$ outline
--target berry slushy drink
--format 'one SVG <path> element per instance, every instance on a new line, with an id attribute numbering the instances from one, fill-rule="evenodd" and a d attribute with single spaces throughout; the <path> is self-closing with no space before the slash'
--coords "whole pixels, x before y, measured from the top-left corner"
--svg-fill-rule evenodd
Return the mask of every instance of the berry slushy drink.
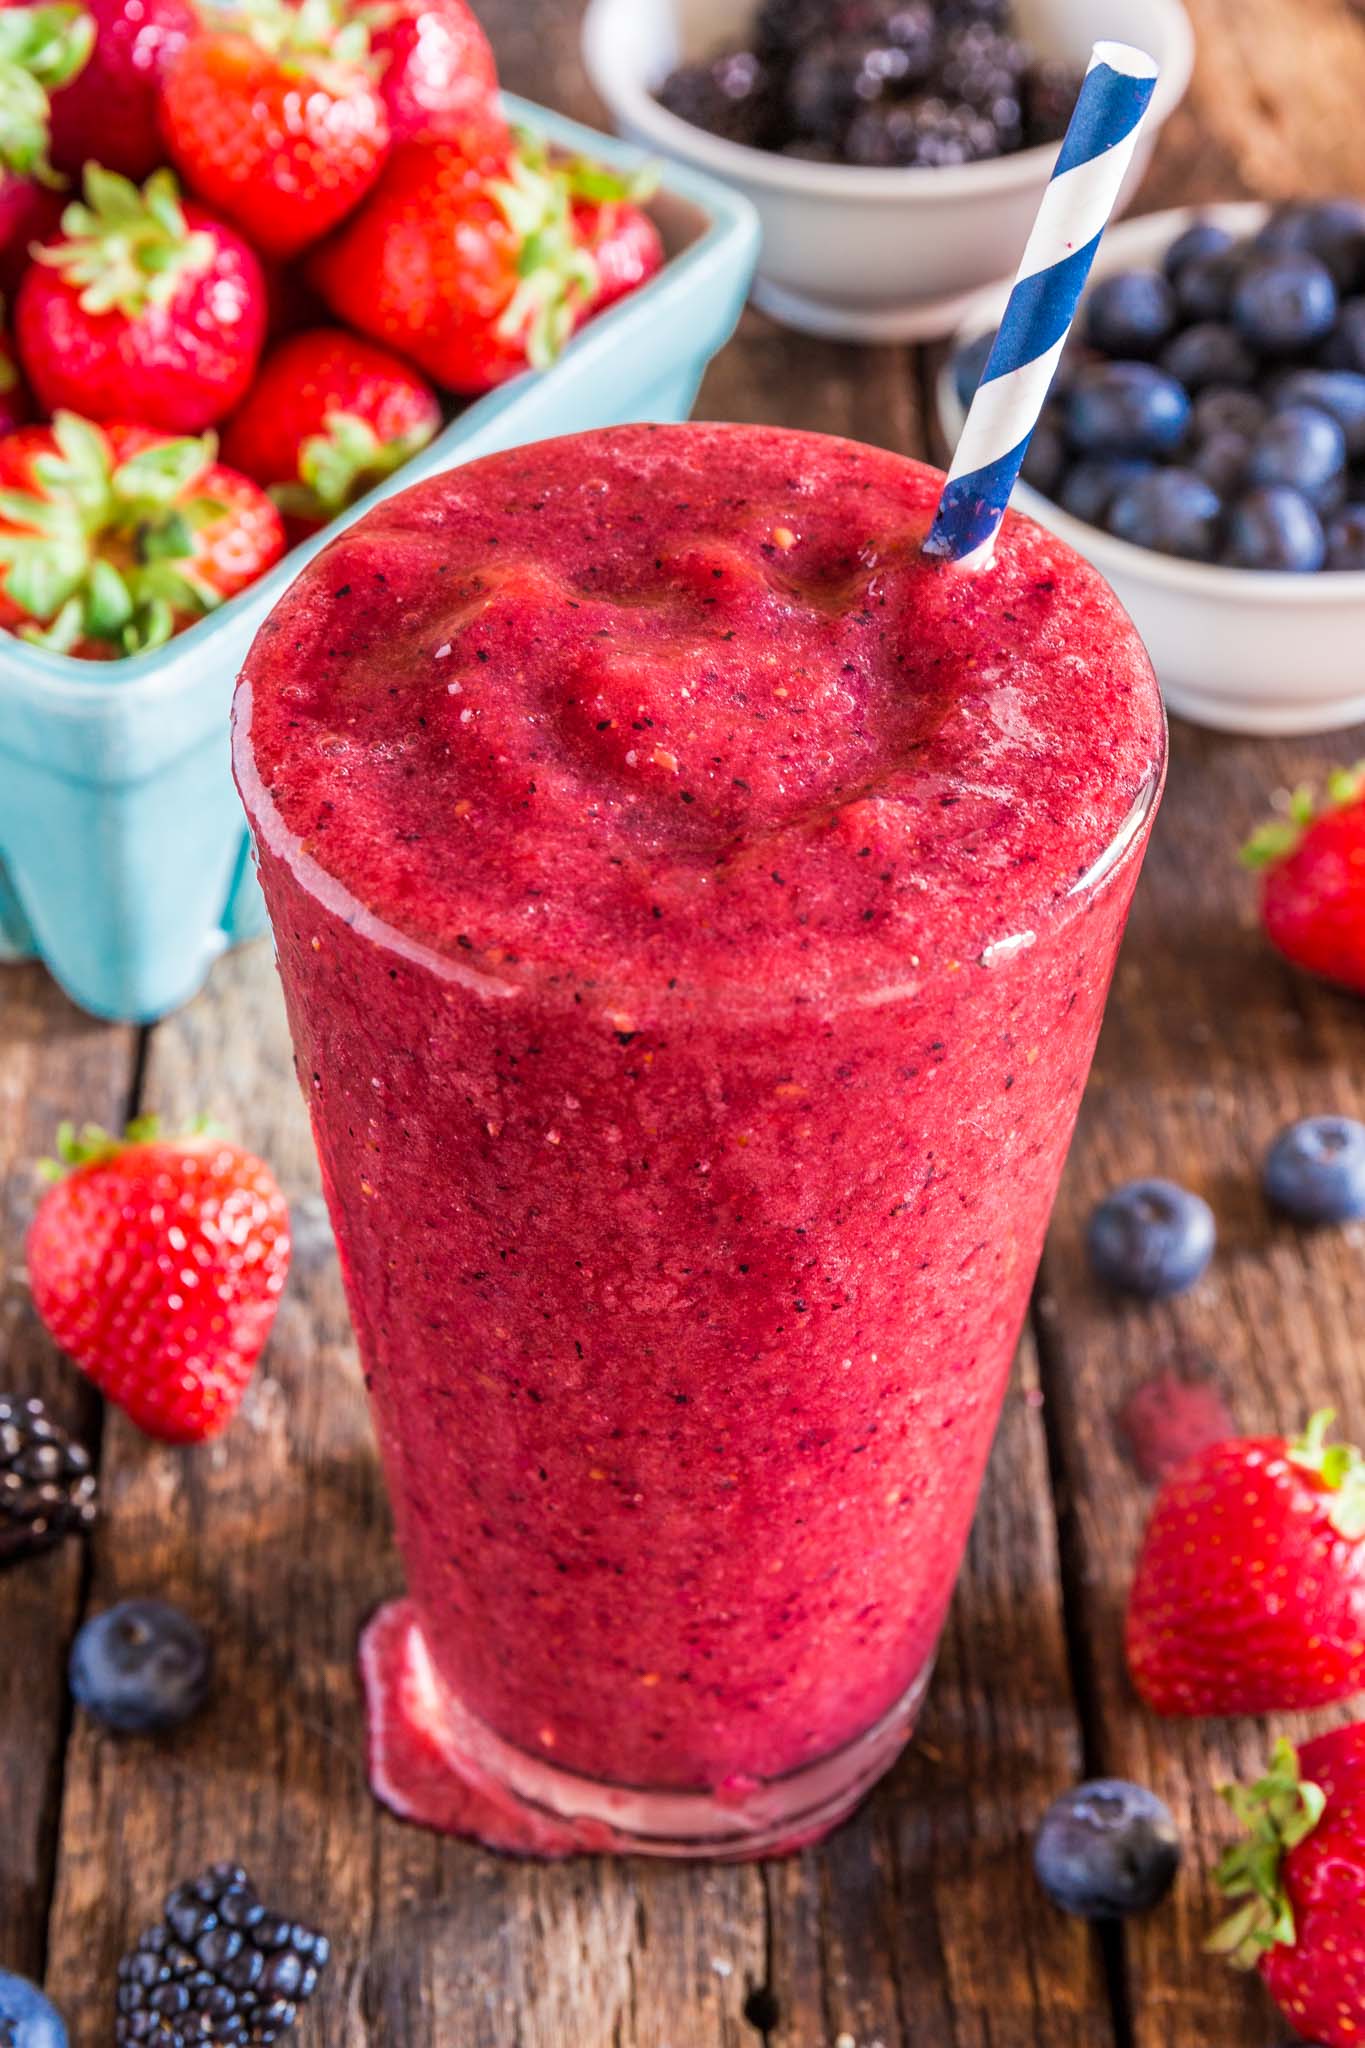
<path id="1" fill-rule="evenodd" d="M 376 1790 L 412 1817 L 542 1851 L 611 1843 L 678 1853 L 752 1853 L 805 1838 L 835 1821 L 897 1752 L 924 1683 L 959 1563 L 1161 780 L 1165 726 L 1149 661 L 1107 585 L 1056 538 L 1009 518 L 993 569 L 972 577 L 920 555 L 942 479 L 928 468 L 849 442 L 759 428 L 618 429 L 497 456 L 403 493 L 356 526 L 307 569 L 260 633 L 239 688 L 235 749 L 411 1591 L 370 1628 L 365 1654 Z"/>

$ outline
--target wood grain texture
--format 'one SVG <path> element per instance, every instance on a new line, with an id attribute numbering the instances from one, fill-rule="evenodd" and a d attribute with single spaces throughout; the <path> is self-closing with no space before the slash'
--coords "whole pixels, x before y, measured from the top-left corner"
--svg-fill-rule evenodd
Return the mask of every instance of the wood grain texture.
<path id="1" fill-rule="evenodd" d="M 1115 1408 L 1161 1365 L 1215 1370 L 1240 1423 L 1285 1425 L 1325 1398 L 1365 1429 L 1365 1232 L 1307 1236 L 1267 1218 L 1254 1169 L 1279 1124 L 1314 1109 L 1365 1110 L 1361 1008 L 1275 967 L 1255 934 L 1250 887 L 1230 858 L 1273 787 L 1365 750 L 1359 735 L 1293 747 L 1214 740 L 1176 726 L 1171 777 L 1026 1338 L 930 1699 L 912 1750 L 858 1816 L 823 1847 L 765 1868 L 666 1867 L 635 1861 L 526 1866 L 399 1826 L 368 1798 L 353 1660 L 356 1624 L 401 1578 L 268 949 L 254 946 L 218 966 L 203 998 L 152 1035 L 142 1103 L 176 1116 L 209 1109 L 274 1161 L 292 1201 L 297 1258 L 274 1338 L 242 1418 L 215 1449 L 183 1454 L 148 1445 L 114 1415 L 103 1433 L 106 1512 L 86 1572 L 75 1548 L 0 1578 L 0 1962 L 48 1975 L 78 2048 L 106 2048 L 116 1959 L 175 1877 L 220 1854 L 240 1855 L 268 1891 L 333 1929 L 338 1958 L 300 2037 L 301 2048 L 770 2048 L 1261 2048 L 1281 2031 L 1260 1994 L 1199 1954 L 1212 1911 L 1208 1871 L 1227 1830 L 1217 1783 L 1260 1762 L 1266 1732 L 1247 1724 L 1160 1725 L 1136 1708 L 1122 1671 L 1121 1609 L 1148 1498 L 1114 1434 Z M 1191 0 L 1202 47 L 1191 100 L 1169 127 L 1143 198 L 1148 206 L 1256 192 L 1365 190 L 1365 24 L 1347 0 Z M 22 1285 L 21 1241 L 34 1194 L 26 1166 L 64 1113 L 118 1119 L 134 1076 L 135 1035 L 76 1018 L 35 969 L 0 969 L 0 1327 L 9 1384 L 46 1393 L 63 1419 L 90 1434 L 96 1406 L 38 1331 Z M 1085 1761 L 1151 1782 L 1173 1803 L 1191 1848 L 1175 1899 L 1109 1953 L 1039 1899 L 1028 1864 L 1033 1821 Z M 205 1717 L 166 1743 L 117 1743 L 77 1717 L 67 1740 L 63 1661 L 78 1613 L 143 1590 L 178 1600 L 213 1630 L 220 1684 Z M 751 314 L 704 386 L 699 413 L 842 432 L 915 453 L 925 446 L 923 358 L 802 341 Z M 1214 1201 L 1223 1237 L 1213 1273 L 1182 1303 L 1135 1310 L 1101 1297 L 1087 1278 L 1080 1239 L 1090 1204 L 1115 1181 L 1149 1169 L 1187 1180 Z M 576 58 L 580 0 L 479 0 L 509 87 L 589 119 L 598 114 Z"/>
<path id="2" fill-rule="evenodd" d="M 0 1360 L 0 1388 L 45 1399 L 51 1414 L 97 1454 L 100 1405 L 83 1380 L 58 1358 L 37 1321 L 27 1287 L 22 1245 L 39 1187 L 34 1163 L 53 1149 L 58 1123 L 67 1116 L 117 1125 L 125 1113 L 132 1081 L 136 1036 L 131 1031 L 99 1025 L 77 1012 L 37 967 L 0 968 Z M 0 1575 L 0 1876 L 0 1966 L 41 1976 L 67 1723 L 65 1662 L 80 1603 L 85 1564 L 84 1546 L 72 1542 Z"/>
<path id="3" fill-rule="evenodd" d="M 1254 926 L 1254 882 L 1236 866 L 1236 847 L 1263 814 L 1272 791 L 1365 751 L 1361 732 L 1298 745 L 1218 739 L 1175 724 L 1169 787 L 1135 905 L 1116 988 L 1044 1261 L 1039 1307 L 1049 1416 L 1062 1479 L 1077 1638 L 1084 1651 L 1096 1756 L 1106 1770 L 1153 1784 L 1173 1805 L 1190 1858 L 1172 1905 L 1129 1930 L 1128 1946 L 1134 2039 L 1139 2048 L 1220 2048 L 1265 2039 L 1270 2015 L 1258 1989 L 1199 1953 L 1218 1910 L 1209 1872 L 1232 1830 L 1216 1788 L 1231 1777 L 1256 1772 L 1271 1737 L 1264 1722 L 1162 1723 L 1139 1708 L 1126 1682 L 1122 1651 L 1123 1606 L 1150 1498 L 1115 1432 L 1115 1415 L 1131 1393 L 1161 1369 L 1215 1373 L 1237 1423 L 1250 1431 L 1295 1429 L 1313 1407 L 1333 1402 L 1357 1435 L 1365 1425 L 1365 1228 L 1308 1233 L 1270 1216 L 1258 1192 L 1258 1166 L 1274 1133 L 1296 1116 L 1328 1111 L 1365 1115 L 1365 1025 L 1359 1003 L 1309 982 L 1276 962 Z M 1186 1297 L 1156 1306 L 1124 1304 L 1102 1292 L 1087 1273 L 1082 1236 L 1090 1206 L 1118 1181 L 1149 1172 L 1174 1178 L 1204 1194 L 1219 1217 L 1220 1245 L 1209 1275 Z M 1325 1722 L 1275 1722 L 1291 1735 Z"/>

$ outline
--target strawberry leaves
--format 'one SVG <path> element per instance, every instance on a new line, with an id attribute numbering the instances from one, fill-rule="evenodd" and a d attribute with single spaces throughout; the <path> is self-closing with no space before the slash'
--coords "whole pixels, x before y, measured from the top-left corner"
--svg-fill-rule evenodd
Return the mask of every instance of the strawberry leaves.
<path id="1" fill-rule="evenodd" d="M 435 423 L 384 442 L 367 420 L 340 410 L 327 414 L 324 432 L 306 438 L 299 451 L 299 482 L 272 486 L 270 494 L 282 513 L 308 520 L 328 520 L 376 483 L 397 470 L 432 439 Z"/>
<path id="2" fill-rule="evenodd" d="M 521 136 L 504 178 L 490 181 L 488 189 L 518 239 L 517 287 L 496 325 L 501 339 L 524 346 L 528 363 L 535 368 L 547 368 L 558 356 L 572 334 L 578 307 L 591 301 L 599 286 L 597 264 L 573 233 L 569 180 L 557 169 L 549 165 L 542 150 Z"/>
<path id="3" fill-rule="evenodd" d="M 1216 1882 L 1228 1898 L 1242 1903 L 1205 1943 L 1208 1953 L 1223 1955 L 1236 1969 L 1253 1969 L 1268 1950 L 1278 1945 L 1293 1947 L 1296 1936 L 1294 1914 L 1281 1877 L 1284 1858 L 1313 1832 L 1325 1812 L 1326 1798 L 1320 1786 L 1301 1778 L 1296 1750 L 1283 1738 L 1275 1745 L 1268 1772 L 1250 1788 L 1234 1785 L 1223 1788 L 1222 1795 L 1247 1833 L 1245 1840 L 1229 1849 L 1217 1865 Z"/>
<path id="4" fill-rule="evenodd" d="M 1351 768 L 1334 770 L 1327 779 L 1325 801 L 1320 803 L 1312 785 L 1302 783 L 1290 794 L 1284 815 L 1268 821 L 1258 828 L 1240 850 L 1242 864 L 1255 871 L 1277 864 L 1295 850 L 1309 826 L 1326 813 L 1357 802 L 1365 791 L 1365 762 Z"/>
<path id="5" fill-rule="evenodd" d="M 140 190 L 129 180 L 91 163 L 85 169 L 83 202 L 72 202 L 62 214 L 62 240 L 35 252 L 38 261 L 56 270 L 78 293 L 82 310 L 97 315 L 116 310 L 129 319 L 136 319 L 147 307 L 168 305 L 187 278 L 206 271 L 215 257 L 214 237 L 206 231 L 189 231 L 174 175 L 164 168 L 153 173 Z"/>
<path id="6" fill-rule="evenodd" d="M 53 423 L 56 452 L 37 456 L 31 465 L 35 490 L 0 490 L 0 580 L 7 596 L 28 618 L 21 636 L 53 652 L 66 653 L 89 641 L 124 655 L 155 649 L 171 637 L 178 617 L 200 615 L 217 605 L 217 592 L 192 569 L 196 530 L 222 511 L 210 495 L 190 496 L 195 481 L 214 461 L 214 438 L 167 440 L 115 465 L 108 439 L 98 427 L 71 414 L 58 414 Z M 119 542 L 117 563 L 103 549 L 111 537 Z"/>
<path id="7" fill-rule="evenodd" d="M 1303 1434 L 1292 1442 L 1287 1453 L 1292 1464 L 1318 1478 L 1323 1490 L 1337 1496 L 1329 1511 L 1329 1520 L 1340 1535 L 1353 1541 L 1365 1536 L 1365 1462 L 1356 1446 L 1345 1444 L 1328 1445 L 1324 1439 L 1335 1420 L 1335 1411 L 1329 1408 L 1315 1412 Z"/>
<path id="8" fill-rule="evenodd" d="M 95 26 L 92 18 L 76 5 L 58 4 L 0 10 L 0 167 L 21 176 L 34 177 L 51 184 L 60 183 L 46 161 L 49 138 L 49 93 L 70 81 L 86 63 L 94 44 Z"/>

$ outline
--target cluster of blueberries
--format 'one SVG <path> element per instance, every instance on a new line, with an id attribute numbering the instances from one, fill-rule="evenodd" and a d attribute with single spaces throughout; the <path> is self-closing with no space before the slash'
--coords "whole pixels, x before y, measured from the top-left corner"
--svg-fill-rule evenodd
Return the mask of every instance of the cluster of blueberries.
<path id="1" fill-rule="evenodd" d="M 1163 1179 L 1142 1179 L 1122 1185 L 1097 1205 L 1089 1221 L 1087 1245 L 1092 1265 L 1101 1279 L 1118 1291 L 1155 1299 L 1177 1294 L 1194 1284 L 1207 1267 L 1216 1245 L 1214 1213 L 1200 1196 Z M 1283 1215 L 1308 1226 L 1339 1224 L 1365 1217 L 1365 1123 L 1339 1115 L 1304 1119 L 1282 1130 L 1268 1151 L 1262 1169 L 1262 1188 L 1269 1204 Z"/>
<path id="2" fill-rule="evenodd" d="M 1344 200 L 1283 206 L 1251 237 L 1236 238 L 1211 221 L 1195 222 L 1170 245 L 1160 269 L 1136 269 L 1104 277 L 1089 293 L 1028 452 L 1024 479 L 1075 517 L 1139 546 L 1192 560 L 1260 571 L 1365 570 L 1365 203 Z M 964 405 L 976 389 L 993 336 L 982 336 L 959 352 L 953 370 Z"/>
<path id="3" fill-rule="evenodd" d="M 764 0 L 745 45 L 675 70 L 658 89 L 659 102 L 682 119 L 723 139 L 812 161 L 876 167 L 942 167 L 989 159 L 1061 138 L 1081 83 L 1075 68 L 1037 57 L 1011 30 L 1012 0 Z"/>

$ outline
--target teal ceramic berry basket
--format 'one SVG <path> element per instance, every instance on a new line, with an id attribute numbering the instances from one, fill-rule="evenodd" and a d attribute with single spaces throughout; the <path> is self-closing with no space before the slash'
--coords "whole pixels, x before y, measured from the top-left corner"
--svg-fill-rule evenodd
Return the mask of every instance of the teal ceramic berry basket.
<path id="1" fill-rule="evenodd" d="M 148 1022 L 187 1000 L 223 948 L 264 929 L 243 818 L 229 771 L 228 713 L 234 679 L 258 624 L 309 556 L 384 495 L 476 457 L 559 434 L 634 420 L 686 419 L 708 362 L 732 332 L 748 290 L 758 250 L 758 219 L 743 199 L 703 176 L 670 166 L 652 206 L 670 257 L 656 280 L 591 324 L 548 372 L 524 377 L 465 410 L 411 463 L 232 602 L 162 648 L 112 665 L 81 662 L 0 635 L 0 960 L 39 956 L 75 1001 L 98 1016 Z M 508 99 L 509 116 L 553 144 L 630 170 L 640 162 L 637 152 L 531 104 Z"/>

